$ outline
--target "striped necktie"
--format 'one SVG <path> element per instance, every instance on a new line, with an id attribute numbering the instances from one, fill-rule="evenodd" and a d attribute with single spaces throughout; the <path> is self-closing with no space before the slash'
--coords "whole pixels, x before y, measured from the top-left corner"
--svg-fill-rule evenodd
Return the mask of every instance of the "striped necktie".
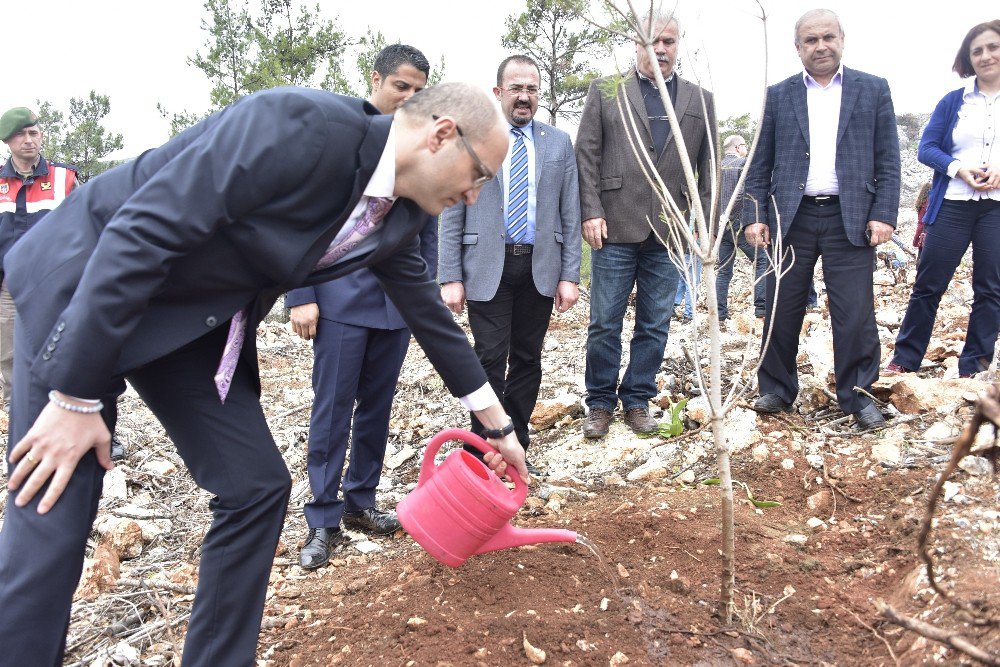
<path id="1" fill-rule="evenodd" d="M 523 133 L 520 128 L 512 128 L 511 131 L 515 137 L 511 160 L 509 178 L 509 193 L 507 221 L 507 236 L 511 244 L 518 244 L 523 242 L 527 234 L 528 218 L 528 156 Z"/>
<path id="2" fill-rule="evenodd" d="M 331 245 L 317 263 L 315 270 L 324 269 L 334 264 L 353 249 L 376 228 L 390 208 L 395 200 L 388 197 L 370 197 L 362 214 L 356 221 L 351 231 L 338 242 Z M 224 403 L 229 390 L 246 334 L 248 309 L 243 309 L 233 316 L 223 353 L 214 379 L 220 399 Z"/>

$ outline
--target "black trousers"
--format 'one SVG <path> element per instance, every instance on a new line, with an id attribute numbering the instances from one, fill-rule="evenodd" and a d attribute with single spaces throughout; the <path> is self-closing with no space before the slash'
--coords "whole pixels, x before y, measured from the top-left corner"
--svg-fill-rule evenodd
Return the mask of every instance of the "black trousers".
<path id="1" fill-rule="evenodd" d="M 784 240 L 785 246 L 794 249 L 794 263 L 781 279 L 773 322 L 770 315 L 775 293 L 775 277 L 771 273 L 767 279 L 767 303 L 764 336 L 774 327 L 758 374 L 759 394 L 773 393 L 790 404 L 798 394 L 797 363 L 799 338 L 817 257 L 823 256 L 823 273 L 827 290 L 832 329 L 837 396 L 840 407 L 847 414 L 855 413 L 870 404 L 870 399 L 854 390 L 855 386 L 868 390 L 878 376 L 881 352 L 874 313 L 873 275 L 874 247 L 856 247 L 847 239 L 838 203 L 819 205 L 803 200 Z"/>
<path id="2" fill-rule="evenodd" d="M 185 643 L 182 663 L 187 666 L 253 665 L 270 569 L 284 518 L 291 487 L 290 476 L 266 424 L 250 367 L 241 358 L 225 404 L 221 404 L 213 380 L 229 326 L 222 326 L 198 340 L 127 375 L 134 388 L 160 420 L 198 485 L 214 495 L 209 504 L 214 519 L 202 543 L 197 591 Z M 80 577 L 87 539 L 98 508 L 104 474 L 92 450 L 81 459 L 63 495 L 49 513 L 40 516 L 35 509 L 47 485 L 22 509 L 14 505 L 15 492 L 9 496 L 0 542 L 0 666 L 61 665 L 73 593 Z M 30 377 L 30 343 L 19 329 L 15 349 L 14 413 L 10 437 L 11 447 L 23 436 L 46 403 L 48 389 Z"/>
<path id="3" fill-rule="evenodd" d="M 532 254 L 522 255 L 506 255 L 501 279 L 496 295 L 489 301 L 468 301 L 469 324 L 474 338 L 474 348 L 494 391 L 512 420 L 518 440 L 526 450 L 529 444 L 528 425 L 538 394 L 541 381 L 541 355 L 544 337 L 549 325 L 554 299 L 540 294 L 535 287 L 532 272 Z M 483 427 L 475 415 L 471 415 L 471 430 L 481 436 Z"/>

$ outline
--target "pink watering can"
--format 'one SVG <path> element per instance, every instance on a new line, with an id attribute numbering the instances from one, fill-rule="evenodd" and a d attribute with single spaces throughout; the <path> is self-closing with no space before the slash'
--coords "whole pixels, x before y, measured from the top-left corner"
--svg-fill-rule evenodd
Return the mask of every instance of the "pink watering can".
<path id="1" fill-rule="evenodd" d="M 397 506 L 397 515 L 403 527 L 414 540 L 439 562 L 452 567 L 459 567 L 472 555 L 535 543 L 578 541 L 574 531 L 555 529 L 524 529 L 513 527 L 509 522 L 521 507 L 528 493 L 528 486 L 511 466 L 507 469 L 515 484 L 513 491 L 485 464 L 463 449 L 453 450 L 439 467 L 435 465 L 435 455 L 444 442 L 460 439 L 485 453 L 497 451 L 478 436 L 462 429 L 448 429 L 437 434 L 427 445 L 417 485 Z"/>

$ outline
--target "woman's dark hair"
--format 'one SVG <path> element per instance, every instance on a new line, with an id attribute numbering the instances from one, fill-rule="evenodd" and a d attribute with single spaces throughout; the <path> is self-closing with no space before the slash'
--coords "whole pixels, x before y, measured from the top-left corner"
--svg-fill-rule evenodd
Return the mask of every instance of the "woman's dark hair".
<path id="1" fill-rule="evenodd" d="M 976 25 L 969 31 L 963 40 L 954 62 L 953 69 L 960 77 L 965 78 L 974 76 L 975 72 L 972 63 L 970 54 L 971 42 L 982 33 L 986 31 L 991 30 L 1000 35 L 1000 19 L 997 19 Z"/>
<path id="2" fill-rule="evenodd" d="M 918 213 L 928 198 L 931 185 L 931 181 L 925 181 L 919 190 L 915 202 L 915 209 Z"/>

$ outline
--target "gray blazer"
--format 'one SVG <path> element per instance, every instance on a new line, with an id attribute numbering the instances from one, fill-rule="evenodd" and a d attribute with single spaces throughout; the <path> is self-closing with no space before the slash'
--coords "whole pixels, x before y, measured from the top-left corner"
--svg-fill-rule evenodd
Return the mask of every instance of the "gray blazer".
<path id="1" fill-rule="evenodd" d="M 592 81 L 586 100 L 576 141 L 576 150 L 579 172 L 582 219 L 606 218 L 609 243 L 643 242 L 651 233 L 647 218 L 653 221 L 661 235 L 666 233 L 666 227 L 660 220 L 660 204 L 633 154 L 615 96 L 607 97 L 601 91 L 611 77 Z M 675 108 L 688 156 L 698 176 L 699 195 L 707 216 L 711 193 L 712 151 L 717 131 L 713 97 L 710 92 L 704 91 L 704 110 L 699 86 L 679 78 Z M 625 84 L 617 89 L 625 110 L 635 116 L 642 144 L 654 160 L 657 170 L 677 204 L 687 211 L 688 191 L 675 138 L 672 133 L 662 153 L 656 156 L 647 114 L 634 68 L 627 74 Z"/>
<path id="2" fill-rule="evenodd" d="M 900 157 L 896 122 L 888 84 L 885 79 L 845 67 L 838 129 L 835 165 L 839 188 L 842 217 L 847 237 L 854 246 L 869 246 L 864 234 L 870 219 L 896 226 L 900 193 Z M 758 222 L 770 224 L 772 236 L 776 231 L 775 205 L 780 216 L 783 236 L 787 234 L 803 197 L 809 166 L 809 117 L 805 84 L 801 72 L 768 88 L 759 142 L 745 182 L 744 225 Z"/>
<path id="3" fill-rule="evenodd" d="M 532 259 L 532 273 L 536 289 L 544 296 L 554 297 L 558 281 L 580 282 L 581 224 L 577 166 L 569 134 L 535 119 L 533 135 L 535 150 L 536 216 L 535 244 Z M 438 274 L 440 284 L 457 281 L 463 282 L 467 300 L 488 302 L 496 295 L 504 264 L 505 230 L 502 173 L 498 173 L 480 192 L 477 202 L 470 208 L 462 202 L 445 210 L 441 216 Z"/>

